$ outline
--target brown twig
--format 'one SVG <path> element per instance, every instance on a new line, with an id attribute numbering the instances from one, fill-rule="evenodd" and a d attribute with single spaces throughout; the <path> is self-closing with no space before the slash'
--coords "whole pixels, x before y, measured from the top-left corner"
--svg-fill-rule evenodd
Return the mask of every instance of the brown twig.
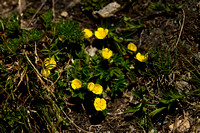
<path id="1" fill-rule="evenodd" d="M 28 61 L 36 72 L 37 76 L 41 82 L 45 87 L 47 90 L 48 91 L 55 97 L 54 93 L 53 92 L 45 83 L 42 79 L 41 77 L 42 77 L 46 80 L 51 82 L 53 85 L 52 81 L 49 80 L 41 75 L 37 69 L 30 60 L 28 56 L 27 57 L 27 52 L 25 52 L 25 56 Z"/>
<path id="2" fill-rule="evenodd" d="M 23 79 L 25 75 L 25 70 L 23 70 L 22 74 L 21 72 L 20 80 L 17 85 L 17 86 L 13 92 L 15 92 L 23 80 Z"/>
<path id="3" fill-rule="evenodd" d="M 3 32 L 4 30 L 4 25 L 1 19 L 0 21 L 2 28 Z"/>
<path id="4" fill-rule="evenodd" d="M 172 50 L 172 51 L 176 48 L 180 40 L 180 39 L 183 29 L 185 21 L 185 13 L 183 9 L 182 8 L 183 16 L 183 21 L 181 27 L 181 29 L 179 33 L 178 39 L 176 43 L 174 49 L 172 44 L 171 48 Z"/>
<path id="5" fill-rule="evenodd" d="M 59 80 L 63 71 L 62 69 L 58 77 L 55 82 L 54 81 L 50 87 L 53 87 L 55 83 Z"/>
<path id="6" fill-rule="evenodd" d="M 21 0 L 18 0 L 19 9 L 19 13 L 22 17 L 22 4 Z"/>
<path id="7" fill-rule="evenodd" d="M 37 53 L 37 45 L 35 41 L 35 52 L 34 52 L 36 56 L 35 59 L 35 63 L 36 65 L 39 60 L 39 57 Z"/>
<path id="8" fill-rule="evenodd" d="M 45 4 L 47 0 L 44 0 L 40 6 L 32 17 L 27 26 L 28 27 L 32 22 L 35 17 Z"/>
<path id="9" fill-rule="evenodd" d="M 63 110 L 61 107 L 60 109 L 70 122 L 80 131 L 81 130 L 82 132 L 89 133 L 93 133 L 88 131 L 87 131 L 76 125 L 69 117 L 68 115 L 67 117 L 67 115 Z"/>
<path id="10" fill-rule="evenodd" d="M 13 51 L 8 45 L 4 37 L 6 35 L 2 34 L 1 37 L 4 43 L 8 49 L 12 54 L 16 55 L 15 51 L 14 53 Z"/>
<path id="11" fill-rule="evenodd" d="M 55 2 L 56 1 L 52 0 L 52 6 L 53 18 L 55 18 Z"/>

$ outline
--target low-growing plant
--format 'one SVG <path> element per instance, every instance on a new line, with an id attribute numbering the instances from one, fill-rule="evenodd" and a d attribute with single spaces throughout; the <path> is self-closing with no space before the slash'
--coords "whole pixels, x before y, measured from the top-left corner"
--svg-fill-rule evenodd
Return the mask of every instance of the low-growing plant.
<path id="1" fill-rule="evenodd" d="M 140 126 L 143 126 L 148 131 L 150 131 L 154 127 L 150 117 L 149 110 L 150 112 L 150 108 L 152 108 L 156 106 L 157 105 L 152 103 L 149 101 L 153 98 L 148 95 L 148 93 L 149 93 L 147 89 L 139 88 L 141 89 L 135 90 L 137 91 L 132 91 L 133 95 L 140 101 L 136 106 L 135 104 L 135 107 L 130 108 L 127 110 L 123 112 L 126 113 L 134 113 L 133 116 L 140 121 Z"/>
<path id="2" fill-rule="evenodd" d="M 182 55 L 189 64 L 192 69 L 186 68 L 192 74 L 193 78 L 189 80 L 194 83 L 195 90 L 188 92 L 185 90 L 179 90 L 173 85 L 160 84 L 160 78 L 167 79 L 170 74 L 176 70 L 177 62 L 177 55 L 168 50 L 164 55 L 160 50 L 155 51 L 151 50 L 145 51 L 137 47 L 132 35 L 144 27 L 144 23 L 142 20 L 135 23 L 128 17 L 124 17 L 123 21 L 113 25 L 109 22 L 98 27 L 93 31 L 87 28 L 83 29 L 77 22 L 60 20 L 59 22 L 53 22 L 53 11 L 42 14 L 38 13 L 38 27 L 34 29 L 20 28 L 20 17 L 14 13 L 9 19 L 4 19 L 0 18 L 0 49 L 2 61 L 0 63 L 0 74 L 2 78 L 0 80 L 0 97 L 3 97 L 0 101 L 0 120 L 3 124 L 0 124 L 0 131 L 5 132 L 56 132 L 73 123 L 68 116 L 67 111 L 69 106 L 68 100 L 78 106 L 88 113 L 93 115 L 102 114 L 106 116 L 109 100 L 122 96 L 126 89 L 133 84 L 141 84 L 133 81 L 142 77 L 142 80 L 150 79 L 157 84 L 150 88 L 147 84 L 145 87 L 134 88 L 133 94 L 137 104 L 130 104 L 131 108 L 125 111 L 125 113 L 133 113 L 133 116 L 140 121 L 140 126 L 149 131 L 154 128 L 154 118 L 164 112 L 169 112 L 173 109 L 187 104 L 191 96 L 199 96 L 199 91 L 200 81 L 199 77 L 200 73 L 197 67 L 190 62 L 184 55 Z M 83 8 L 88 11 L 100 9 L 110 2 L 108 1 L 99 1 L 91 0 L 81 2 Z M 164 6 L 153 3 L 148 7 L 157 10 L 163 10 L 169 12 L 173 12 L 182 7 L 168 4 Z M 26 17 L 28 18 L 30 14 L 34 14 L 36 10 L 29 10 Z M 88 48 L 90 48 L 95 51 L 92 55 Z M 195 55 L 195 59 L 199 63 L 199 58 Z M 124 0 L 118 0 L 122 5 Z M 120 27 L 120 33 L 116 31 Z"/>
<path id="3" fill-rule="evenodd" d="M 161 11 L 165 12 L 172 13 L 176 14 L 182 7 L 184 5 L 179 5 L 171 3 L 165 2 L 162 3 L 162 4 L 158 2 L 157 3 L 155 2 L 153 3 L 152 1 L 151 4 L 149 6 L 150 9 Z"/>

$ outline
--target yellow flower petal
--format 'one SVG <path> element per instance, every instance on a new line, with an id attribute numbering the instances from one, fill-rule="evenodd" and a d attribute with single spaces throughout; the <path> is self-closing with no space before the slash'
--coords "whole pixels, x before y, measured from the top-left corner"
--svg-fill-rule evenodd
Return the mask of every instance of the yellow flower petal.
<path id="1" fill-rule="evenodd" d="M 94 102 L 94 106 L 97 111 L 101 111 L 106 109 L 106 100 L 103 98 L 96 98 Z"/>
<path id="2" fill-rule="evenodd" d="M 104 59 L 109 59 L 112 55 L 113 54 L 112 50 L 107 49 L 109 48 L 104 48 L 102 51 L 102 55 Z"/>
<path id="3" fill-rule="evenodd" d="M 84 36 L 86 39 L 92 37 L 93 34 L 91 30 L 87 29 L 84 29 L 83 32 L 84 32 Z"/>
<path id="4" fill-rule="evenodd" d="M 46 69 L 43 69 L 42 72 L 41 72 L 44 77 L 48 77 L 50 74 L 50 70 Z"/>
<path id="5" fill-rule="evenodd" d="M 87 87 L 91 92 L 94 88 L 95 84 L 93 82 L 89 82 Z"/>
<path id="6" fill-rule="evenodd" d="M 101 94 L 103 91 L 103 87 L 99 84 L 94 84 L 94 87 L 92 91 L 94 94 Z"/>
<path id="7" fill-rule="evenodd" d="M 44 60 L 44 64 L 46 68 L 50 70 L 56 67 L 56 60 L 55 62 L 54 58 L 50 57 L 52 58 L 47 58 Z"/>
<path id="8" fill-rule="evenodd" d="M 81 88 L 82 84 L 82 83 L 79 79 L 76 79 L 72 80 L 72 81 L 71 85 L 74 90 Z"/>
<path id="9" fill-rule="evenodd" d="M 62 41 L 62 37 L 59 36 L 58 38 L 61 42 Z"/>
<path id="10" fill-rule="evenodd" d="M 103 39 L 107 36 L 108 32 L 108 29 L 105 29 L 101 27 L 96 30 L 98 31 L 95 31 L 95 36 L 99 39 Z"/>
<path id="11" fill-rule="evenodd" d="M 142 55 L 139 51 L 136 55 L 136 59 L 141 62 L 143 62 L 147 61 L 148 57 L 148 53 L 147 53 L 144 55 Z"/>
<path id="12" fill-rule="evenodd" d="M 129 43 L 127 47 L 129 50 L 136 52 L 137 50 L 137 46 L 133 43 Z"/>

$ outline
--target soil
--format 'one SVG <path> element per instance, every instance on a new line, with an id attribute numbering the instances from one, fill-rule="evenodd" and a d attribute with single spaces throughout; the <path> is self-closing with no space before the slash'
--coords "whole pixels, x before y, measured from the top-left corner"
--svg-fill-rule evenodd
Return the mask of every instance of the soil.
<path id="1" fill-rule="evenodd" d="M 145 0 L 143 1 L 137 0 L 131 5 L 127 5 L 121 10 L 116 13 L 113 17 L 109 18 L 111 20 L 115 23 L 122 21 L 124 16 L 128 16 L 133 23 L 138 23 L 139 20 L 143 20 L 144 24 L 144 28 L 140 29 L 137 33 L 132 36 L 139 49 L 144 51 L 160 49 L 164 51 L 168 48 L 173 48 L 173 46 L 177 46 L 179 51 L 187 56 L 187 52 L 183 45 L 185 45 L 199 57 L 200 55 L 199 48 L 200 36 L 200 1 L 196 0 L 164 0 L 168 3 L 182 4 L 184 8 L 175 13 L 168 13 L 161 11 L 157 11 L 147 8 L 151 0 Z M 132 132 L 144 132 L 149 130 L 139 124 L 141 122 L 134 117 L 138 114 L 130 113 L 122 113 L 132 105 L 136 105 L 140 102 L 132 95 L 131 91 L 142 87 L 155 86 L 156 82 L 150 79 L 145 79 L 141 77 L 137 77 L 137 83 L 132 83 L 127 91 L 124 92 L 122 96 L 117 98 L 108 100 L 108 114 L 104 117 L 102 113 L 92 114 L 84 102 L 77 105 L 68 105 L 68 116 L 73 122 L 69 126 L 63 127 L 61 132 L 82 132 L 86 131 L 95 132 L 113 133 Z M 86 12 L 81 9 L 80 0 L 55 0 L 54 6 L 55 16 L 54 21 L 59 21 L 61 18 L 65 20 L 72 20 L 76 21 L 82 25 L 82 28 L 87 28 L 95 30 L 98 26 L 100 21 L 92 16 L 92 12 Z M 197 129 L 197 123 L 200 113 L 198 110 L 189 110 L 185 108 L 183 110 L 175 109 L 173 113 L 166 115 L 163 113 L 161 118 L 154 120 L 155 129 L 148 132 L 153 132 L 156 130 L 160 132 L 172 132 L 170 126 L 180 120 L 189 120 L 190 128 L 184 129 L 180 129 L 179 132 L 195 132 Z M 25 13 L 28 8 L 34 8 L 42 12 L 52 10 L 53 5 L 51 0 L 36 0 L 30 1 L 22 0 L 22 7 L 19 9 L 18 0 L 1 0 L 0 9 L 0 17 L 7 18 L 12 12 Z M 189 82 L 181 80 L 181 78 L 179 77 L 191 75 L 186 71 L 180 69 L 180 71 L 174 72 L 168 77 L 174 83 L 171 83 L 180 87 L 180 88 L 191 86 Z M 24 19 L 25 26 L 33 27 L 37 27 L 37 14 L 35 17 L 28 19 Z M 180 66 L 184 65 L 187 66 L 187 62 L 182 61 L 180 56 Z M 68 12 L 66 17 L 61 16 L 61 12 Z M 195 63 L 194 59 L 190 56 L 190 60 Z M 199 104 L 196 100 L 194 98 L 195 104 Z M 76 103 L 71 100 L 71 104 Z M 32 20 L 29 26 L 28 23 Z M 177 40 L 180 42 L 176 44 Z M 158 1 L 162 4 L 161 0 Z M 44 6 L 41 6 L 44 2 Z M 152 83 L 147 84 L 148 82 Z"/>

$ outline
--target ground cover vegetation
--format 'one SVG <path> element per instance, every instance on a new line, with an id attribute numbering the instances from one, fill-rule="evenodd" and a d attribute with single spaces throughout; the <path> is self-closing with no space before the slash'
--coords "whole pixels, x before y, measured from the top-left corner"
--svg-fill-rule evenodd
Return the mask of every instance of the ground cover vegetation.
<path id="1" fill-rule="evenodd" d="M 116 0 L 122 7 L 114 16 L 107 18 L 96 18 L 91 15 L 93 11 L 101 9 L 113 1 L 109 0 L 88 0 L 65 2 L 72 6 L 70 9 L 76 13 L 85 17 L 80 21 L 79 17 L 72 18 L 60 17 L 55 16 L 56 7 L 52 6 L 57 4 L 50 1 L 38 1 L 32 0 L 26 2 L 50 5 L 52 10 L 43 10 L 40 8 L 27 8 L 22 16 L 17 12 L 10 13 L 9 17 L 0 17 L 0 88 L 0 132 L 153 132 L 193 132 L 200 130 L 199 107 L 200 85 L 200 73 L 199 68 L 200 64 L 199 43 L 199 32 L 191 31 L 187 29 L 188 23 L 184 6 L 189 6 L 188 2 L 163 1 L 149 0 L 151 1 Z M 184 33 L 193 38 L 191 41 Z M 199 31 L 199 25 L 196 25 L 196 30 Z M 86 17 L 90 20 L 85 24 Z M 140 17 L 129 15 L 133 13 Z M 26 21 L 26 26 L 21 24 Z"/>

